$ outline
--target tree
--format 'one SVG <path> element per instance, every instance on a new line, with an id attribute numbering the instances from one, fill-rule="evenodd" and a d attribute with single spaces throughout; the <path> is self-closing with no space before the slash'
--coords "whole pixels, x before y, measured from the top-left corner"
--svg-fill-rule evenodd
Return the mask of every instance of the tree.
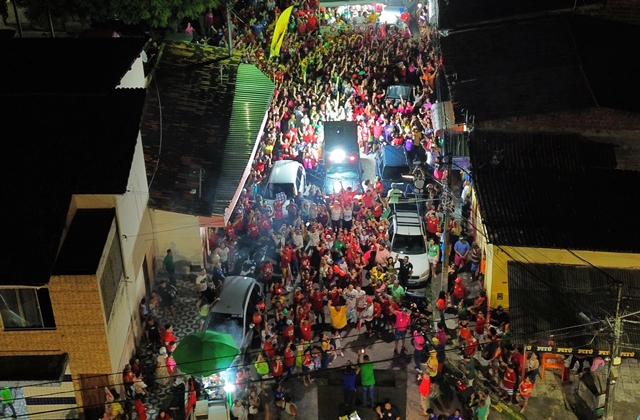
<path id="1" fill-rule="evenodd" d="M 45 15 L 49 6 L 52 18 L 57 18 L 63 22 L 73 16 L 84 18 L 89 17 L 98 22 L 114 19 L 122 20 L 126 24 L 132 24 L 145 23 L 154 28 L 174 27 L 185 18 L 196 18 L 203 14 L 208 8 L 217 8 L 223 0 L 19 0 L 18 4 L 26 9 L 28 18 L 38 21 Z"/>

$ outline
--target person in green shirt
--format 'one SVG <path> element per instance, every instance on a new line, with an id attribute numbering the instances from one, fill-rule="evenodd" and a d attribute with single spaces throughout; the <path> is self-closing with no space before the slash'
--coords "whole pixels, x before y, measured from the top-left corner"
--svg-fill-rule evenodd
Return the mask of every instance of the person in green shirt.
<path id="1" fill-rule="evenodd" d="M 11 389 L 8 387 L 3 387 L 0 391 L 0 398 L 1 402 L 0 407 L 2 417 L 5 417 L 5 412 L 7 407 L 11 409 L 12 413 L 12 418 L 17 418 L 17 414 L 13 405 L 14 398 Z"/>
<path id="2" fill-rule="evenodd" d="M 485 400 L 481 400 L 478 402 L 478 406 L 475 419 L 478 420 L 485 420 L 487 419 L 488 411 L 488 407 L 486 404 Z"/>
<path id="3" fill-rule="evenodd" d="M 465 376 L 467 384 L 467 386 L 472 386 L 474 380 L 476 376 L 476 372 L 475 363 L 473 359 L 469 355 L 465 354 L 463 358 L 463 362 L 461 364 L 461 370 Z"/>
<path id="4" fill-rule="evenodd" d="M 358 352 L 358 357 L 357 361 L 359 365 L 360 369 L 362 392 L 362 405 L 366 407 L 373 408 L 374 404 L 374 389 L 375 385 L 374 364 L 371 362 L 368 354 L 364 354 L 364 348 Z M 360 361 L 362 357 L 363 361 Z M 370 405 L 367 404 L 368 401 Z"/>
<path id="5" fill-rule="evenodd" d="M 344 254 L 345 248 L 346 248 L 345 243 L 343 240 L 343 239 L 342 235 L 338 235 L 337 238 L 336 242 L 334 244 L 334 248 L 342 254 Z"/>
<path id="6" fill-rule="evenodd" d="M 389 190 L 387 194 L 388 204 L 398 204 L 399 202 L 399 198 L 403 196 L 403 192 L 399 189 L 397 188 L 396 183 L 392 183 L 391 185 L 391 189 Z"/>
<path id="7" fill-rule="evenodd" d="M 172 286 L 177 287 L 176 283 L 175 270 L 175 264 L 173 258 L 172 251 L 173 250 L 169 249 L 167 250 L 167 254 L 165 257 L 163 261 L 164 266 L 167 271 L 170 283 Z"/>
<path id="8" fill-rule="evenodd" d="M 396 303 L 400 303 L 405 293 L 405 292 L 404 288 L 400 285 L 398 279 L 394 280 L 393 284 L 389 286 L 388 290 L 389 290 L 393 298 Z"/>

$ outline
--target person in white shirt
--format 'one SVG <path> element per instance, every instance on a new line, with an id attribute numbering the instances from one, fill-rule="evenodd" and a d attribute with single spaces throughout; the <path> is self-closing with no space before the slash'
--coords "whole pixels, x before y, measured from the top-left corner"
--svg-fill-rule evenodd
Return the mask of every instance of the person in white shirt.
<path id="1" fill-rule="evenodd" d="M 228 276 L 228 259 L 229 253 L 230 251 L 225 242 L 222 242 L 219 248 L 217 253 L 219 257 L 220 264 L 224 274 Z"/>
<path id="2" fill-rule="evenodd" d="M 196 290 L 198 296 L 201 296 L 203 292 L 205 292 L 207 288 L 208 284 L 208 277 L 205 269 L 201 269 L 203 270 L 200 270 L 199 274 L 196 278 L 195 282 Z"/>
<path id="3" fill-rule="evenodd" d="M 464 181 L 463 186 L 464 186 L 461 194 L 461 198 L 463 202 L 467 199 L 465 198 L 468 197 L 471 191 L 471 183 L 467 180 L 468 181 Z"/>
<path id="4" fill-rule="evenodd" d="M 248 413 L 246 407 L 243 405 L 242 400 L 236 400 L 233 405 L 231 409 L 231 412 L 233 416 L 239 420 L 247 420 L 248 418 Z"/>

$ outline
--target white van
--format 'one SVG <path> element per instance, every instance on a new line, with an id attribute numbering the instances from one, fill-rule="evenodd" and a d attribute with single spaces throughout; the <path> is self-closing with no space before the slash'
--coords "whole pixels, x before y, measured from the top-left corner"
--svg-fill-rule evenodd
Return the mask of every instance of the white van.
<path id="1" fill-rule="evenodd" d="M 295 197 L 299 191 L 306 195 L 306 171 L 302 164 L 296 161 L 290 160 L 283 160 L 274 162 L 267 182 L 263 191 L 263 198 L 271 203 L 276 199 L 276 195 L 282 192 L 286 194 L 287 199 Z"/>

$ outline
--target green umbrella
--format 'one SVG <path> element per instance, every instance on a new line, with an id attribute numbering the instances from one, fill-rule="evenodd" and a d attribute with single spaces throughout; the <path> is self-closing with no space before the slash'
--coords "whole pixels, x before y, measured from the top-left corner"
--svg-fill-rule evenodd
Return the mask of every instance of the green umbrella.
<path id="1" fill-rule="evenodd" d="M 207 330 L 188 335 L 183 338 L 178 345 L 173 354 L 174 359 L 179 369 L 182 373 L 202 376 L 206 376 L 223 371 L 228 368 L 239 353 L 239 351 L 234 340 L 230 334 L 220 333 L 213 331 Z"/>

